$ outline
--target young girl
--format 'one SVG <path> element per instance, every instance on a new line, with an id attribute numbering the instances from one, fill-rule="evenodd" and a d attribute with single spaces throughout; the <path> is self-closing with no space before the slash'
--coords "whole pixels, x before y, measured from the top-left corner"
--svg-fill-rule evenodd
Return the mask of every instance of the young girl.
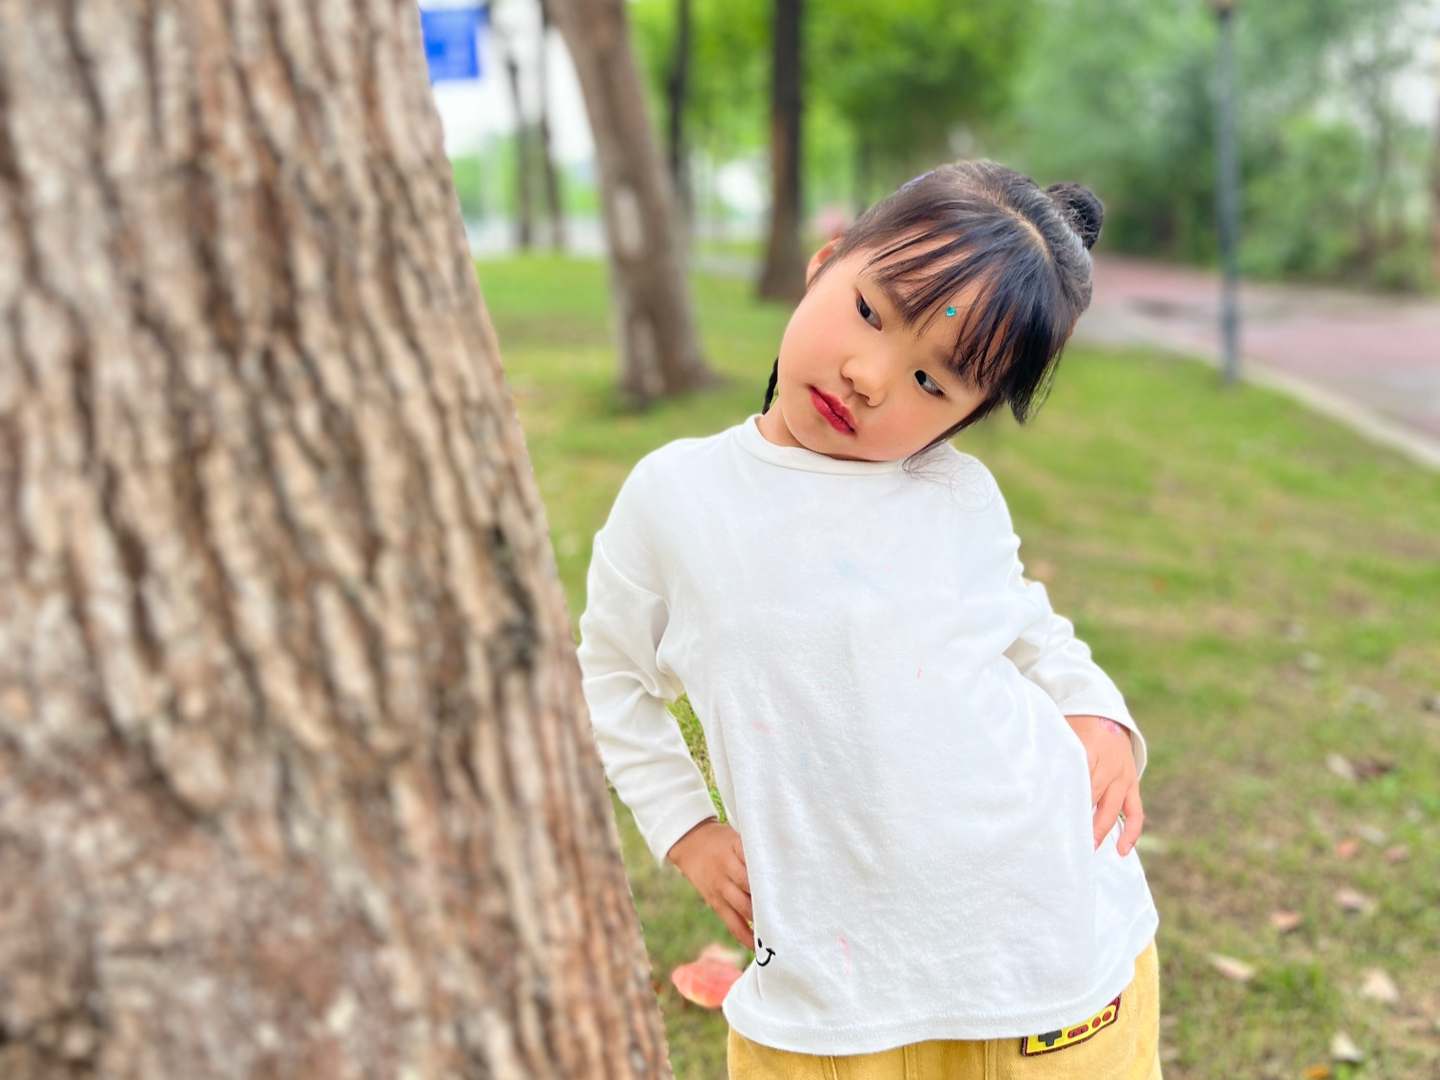
<path id="1" fill-rule="evenodd" d="M 1159 1076 L 1155 910 L 1134 847 L 1142 822 L 1138 784 L 1146 748 L 1120 694 L 1036 583 L 1025 580 L 1006 504 L 987 469 L 947 440 L 1003 404 L 1022 421 L 1037 402 L 1091 291 L 1089 254 L 1104 212 L 1092 194 L 1072 184 L 1041 190 L 1026 176 L 984 161 L 941 167 L 903 186 L 811 259 L 807 292 L 786 328 L 761 414 L 710 438 L 678 440 L 645 457 L 628 477 L 594 546 L 580 651 L 584 687 L 605 769 L 658 861 L 673 861 L 755 957 L 724 1002 L 731 1080 Z M 664 703 L 687 691 L 702 725 L 729 825 L 718 823 L 705 783 Z"/>

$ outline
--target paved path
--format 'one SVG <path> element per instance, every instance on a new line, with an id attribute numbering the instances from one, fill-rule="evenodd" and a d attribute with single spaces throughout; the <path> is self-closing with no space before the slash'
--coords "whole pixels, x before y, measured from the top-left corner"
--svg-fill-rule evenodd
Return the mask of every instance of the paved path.
<path id="1" fill-rule="evenodd" d="M 1440 469 L 1440 303 L 1318 288 L 1244 283 L 1241 290 L 1243 376 L 1275 387 L 1430 466 Z M 1094 299 L 1077 328 L 1077 337 L 1099 342 L 1144 344 L 1218 361 L 1218 279 L 1198 270 L 1114 257 L 1096 258 Z"/>

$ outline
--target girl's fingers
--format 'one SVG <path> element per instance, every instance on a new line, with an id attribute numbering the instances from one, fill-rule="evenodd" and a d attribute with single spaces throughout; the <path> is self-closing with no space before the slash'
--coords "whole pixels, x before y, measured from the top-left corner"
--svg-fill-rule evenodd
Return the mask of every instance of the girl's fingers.
<path id="1" fill-rule="evenodd" d="M 748 875 L 748 870 L 742 858 L 737 864 L 732 865 L 729 876 L 747 895 L 750 891 L 750 885 Z"/>
<path id="2" fill-rule="evenodd" d="M 1093 820 L 1095 847 L 1097 850 L 1104 838 L 1110 831 L 1118 818 L 1125 792 L 1119 784 L 1113 784 L 1101 795 Z"/>
<path id="3" fill-rule="evenodd" d="M 752 952 L 754 951 L 754 937 L 753 932 L 735 909 L 726 903 L 714 908 L 737 941 Z"/>
<path id="4" fill-rule="evenodd" d="M 1123 832 L 1117 843 L 1118 853 L 1122 856 L 1128 855 L 1133 848 L 1143 829 L 1144 814 L 1138 786 L 1131 786 L 1124 799 L 1122 809 L 1125 821 Z"/>
<path id="5" fill-rule="evenodd" d="M 748 923 L 753 922 L 753 910 L 750 896 L 732 883 L 726 886 L 724 893 L 725 900 L 735 909 L 744 921 Z"/>

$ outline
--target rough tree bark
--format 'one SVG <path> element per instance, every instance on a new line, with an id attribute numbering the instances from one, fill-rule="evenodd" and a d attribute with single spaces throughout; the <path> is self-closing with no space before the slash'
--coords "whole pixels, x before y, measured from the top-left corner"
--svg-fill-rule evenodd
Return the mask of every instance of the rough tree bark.
<path id="1" fill-rule="evenodd" d="M 609 251 L 610 279 L 622 371 L 621 391 L 640 402 L 683 391 L 712 381 L 699 350 L 682 249 L 675 225 L 672 191 L 647 118 L 644 96 L 630 40 L 624 0 L 549 0 L 549 9 L 574 60 L 596 146 Z"/>
<path id="2" fill-rule="evenodd" d="M 802 87 L 802 35 L 803 19 L 802 0 L 774 0 L 772 103 L 770 150 L 772 181 L 772 204 L 766 258 L 758 288 L 761 297 L 796 301 L 804 294 L 806 259 L 800 243 L 801 207 Z"/>
<path id="3" fill-rule="evenodd" d="M 668 1077 L 662 1030 L 578 676 L 540 504 L 467 251 L 422 58 L 414 0 L 0 1 L 0 1075 L 6 1079 Z"/>

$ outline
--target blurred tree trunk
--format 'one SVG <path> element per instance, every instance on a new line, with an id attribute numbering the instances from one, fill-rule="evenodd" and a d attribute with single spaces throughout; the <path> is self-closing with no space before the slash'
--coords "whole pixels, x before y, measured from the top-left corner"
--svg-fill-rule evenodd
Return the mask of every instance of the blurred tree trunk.
<path id="1" fill-rule="evenodd" d="M 696 333 L 681 243 L 676 231 L 671 187 L 650 127 L 622 0 L 549 0 L 550 10 L 574 60 L 596 146 L 609 248 L 610 276 L 622 369 L 621 391 L 636 400 L 648 400 L 694 388 L 713 379 L 703 361 Z"/>
<path id="2" fill-rule="evenodd" d="M 516 122 L 515 131 L 517 222 L 516 243 L 523 252 L 533 247 L 533 211 L 531 185 L 532 169 L 530 158 L 530 131 L 525 119 L 516 51 L 506 35 L 496 30 L 493 36 L 502 53 Z"/>
<path id="3" fill-rule="evenodd" d="M 233 5 L 214 0 L 0 5 L 0 1078 L 64 1078 L 669 1077 L 663 1035 L 607 793 L 580 694 L 572 640 L 536 489 L 464 239 L 410 0 Z"/>
<path id="4" fill-rule="evenodd" d="M 683 224 L 688 225 L 691 216 L 692 204 L 688 173 L 684 118 L 688 95 L 691 42 L 691 0 L 676 0 L 677 6 L 676 36 L 671 69 L 667 82 L 668 126 L 668 153 L 672 187 L 676 194 L 677 207 Z"/>
<path id="5" fill-rule="evenodd" d="M 1440 287 L 1440 35 L 1437 35 L 1435 46 L 1435 74 L 1436 114 L 1431 169 L 1432 239 L 1433 275 L 1435 284 Z"/>
<path id="6" fill-rule="evenodd" d="M 562 252 L 566 245 L 566 232 L 559 177 L 555 162 L 552 137 L 549 121 L 548 51 L 552 22 L 549 12 L 547 0 L 540 0 L 539 4 L 542 22 L 538 62 L 538 75 L 540 100 L 539 119 L 539 132 L 547 202 L 551 228 L 551 244 L 553 251 Z"/>
<path id="7" fill-rule="evenodd" d="M 806 260 L 800 242 L 802 184 L 801 180 L 802 94 L 802 0 L 774 0 L 774 26 L 770 154 L 772 178 L 772 207 L 766 258 L 759 286 L 761 297 L 796 301 L 804 293 Z"/>

